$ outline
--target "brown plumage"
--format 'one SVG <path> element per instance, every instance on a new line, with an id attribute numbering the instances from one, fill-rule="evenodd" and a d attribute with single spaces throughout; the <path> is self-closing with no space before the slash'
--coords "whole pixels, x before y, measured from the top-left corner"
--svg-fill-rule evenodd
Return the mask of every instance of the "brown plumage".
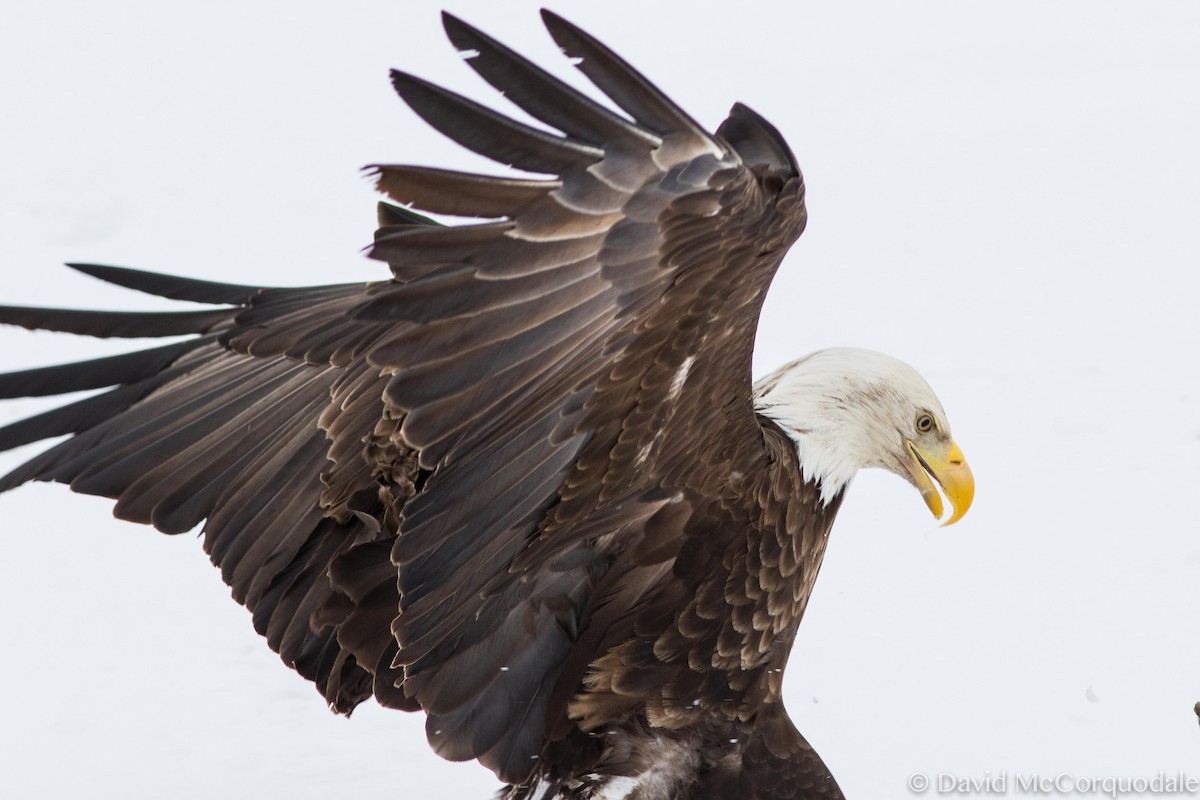
<path id="1" fill-rule="evenodd" d="M 550 34 L 627 117 L 601 106 L 454 17 L 445 16 L 447 34 L 481 76 L 558 133 L 531 128 L 405 73 L 393 73 L 394 88 L 425 121 L 471 150 L 546 178 L 493 178 L 411 166 L 373 166 L 380 190 L 401 205 L 484 221 L 445 227 L 401 206 L 384 203 L 371 256 L 390 265 L 392 278 L 371 284 L 289 288 L 235 286 L 96 265 L 71 265 L 96 278 L 167 298 L 215 304 L 214 311 L 163 314 L 1 308 L 0 322 L 97 336 L 194 336 L 187 341 L 133 354 L 0 376 L 0 397 L 43 395 L 109 387 L 106 392 L 0 429 L 0 448 L 72 434 L 0 480 L 0 491 L 37 479 L 116 499 L 116 516 L 178 534 L 203 524 L 205 549 L 272 648 L 344 714 L 372 696 L 384 706 L 427 713 L 430 744 L 447 759 L 478 759 L 509 784 L 506 797 L 614 797 L 657 768 L 660 784 L 638 784 L 639 797 L 837 798 L 837 784 L 782 711 L 781 677 L 842 497 L 805 474 L 793 435 L 756 411 L 749 364 L 760 306 L 783 255 L 805 227 L 804 183 L 776 129 L 741 104 L 712 136 L 603 45 L 554 14 L 544 14 Z"/>

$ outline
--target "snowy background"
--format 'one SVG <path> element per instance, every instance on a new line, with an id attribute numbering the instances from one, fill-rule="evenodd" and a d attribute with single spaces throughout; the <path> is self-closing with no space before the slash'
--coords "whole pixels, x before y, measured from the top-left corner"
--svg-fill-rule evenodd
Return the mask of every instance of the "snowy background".
<path id="1" fill-rule="evenodd" d="M 915 364 L 938 390 L 978 480 L 977 504 L 961 524 L 938 530 L 909 486 L 884 473 L 860 475 L 842 511 L 787 677 L 788 709 L 853 800 L 906 797 L 909 774 L 1073 773 L 1078 776 L 1200 775 L 1200 733 L 1191 705 L 1200 698 L 1200 276 L 1200 4 L 1189 2 L 652 3 L 615 1 L 555 6 L 636 64 L 703 123 L 714 128 L 738 99 L 772 119 L 790 140 L 809 182 L 810 225 L 774 285 L 760 330 L 757 373 L 818 347 L 849 344 L 885 350 Z M 398 66 L 504 107 L 445 42 L 434 3 L 28 2 L 6 12 L 0 41 L 0 303 L 150 308 L 155 300 L 101 285 L 58 264 L 84 259 L 245 283 L 306 284 L 380 278 L 383 268 L 357 252 L 372 236 L 375 196 L 357 167 L 380 160 L 479 168 L 486 164 L 433 133 L 392 95 L 386 69 Z M 237 798 L 354 796 L 486 798 L 496 784 L 480 766 L 446 764 L 427 750 L 419 717 L 362 706 L 351 721 L 328 714 L 318 694 L 270 653 L 190 535 L 172 538 L 111 520 L 108 501 L 72 495 L 60 486 L 29 486 L 1 498 L 0 798 Z M 446 2 L 448 8 L 571 80 L 577 77 L 542 29 L 533 2 Z M 2 329 L 2 367 L 12 369 L 112 352 L 126 345 Z M 22 417 L 44 404 L 17 400 L 0 406 L 0 421 Z M 1 472 L 33 453 L 28 450 L 0 458 Z"/>

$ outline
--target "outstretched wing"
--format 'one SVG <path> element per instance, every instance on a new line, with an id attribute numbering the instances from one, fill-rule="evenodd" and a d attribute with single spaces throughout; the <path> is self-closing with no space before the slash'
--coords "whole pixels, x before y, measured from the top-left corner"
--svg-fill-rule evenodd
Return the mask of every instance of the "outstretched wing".
<path id="1" fill-rule="evenodd" d="M 333 587 L 339 557 L 358 560 L 385 531 L 385 520 L 362 439 L 381 423 L 383 380 L 362 358 L 344 368 L 286 357 L 258 358 L 231 350 L 226 340 L 253 298 L 269 301 L 320 297 L 315 313 L 331 312 L 359 301 L 362 285 L 311 290 L 260 290 L 93 265 L 73 265 L 76 269 L 114 283 L 171 298 L 224 305 L 220 310 L 177 313 L 118 313 L 19 308 L 0 308 L 0 322 L 102 337 L 194 336 L 181 342 L 124 355 L 0 376 L 0 397 L 37 396 L 114 387 L 0 430 L 0 450 L 69 433 L 70 437 L 0 479 L 0 491 L 31 480 L 60 481 L 77 491 L 115 498 L 118 518 L 152 524 L 165 533 L 185 532 L 204 522 L 204 546 L 238 600 L 253 610 L 255 627 L 288 664 L 317 684 L 333 708 L 346 713 L 372 693 L 374 675 L 391 659 L 351 644 L 349 637 L 359 621 L 349 615 L 318 628 L 310 623 L 315 611 L 343 595 Z M 392 570 L 392 589 L 381 631 L 372 631 L 374 648 L 387 648 L 387 623 L 394 615 L 397 597 Z M 403 696 L 383 682 L 379 698 L 397 705 Z M 386 548 L 377 560 L 388 568 Z"/>
<path id="2" fill-rule="evenodd" d="M 400 204 L 480 221 L 444 227 L 402 207 L 383 205 L 372 257 L 388 262 L 393 278 L 376 284 L 277 289 L 231 286 L 103 267 L 77 267 L 97 277 L 170 298 L 218 304 L 218 311 L 155 315 L 0 308 L 0 322 L 100 336 L 193 336 L 185 342 L 117 358 L 20 373 L 0 379 L 5 397 L 111 387 L 108 391 L 0 430 L 0 449 L 66 433 L 72 436 L 0 480 L 0 490 L 34 479 L 67 482 L 76 490 L 117 498 L 116 514 L 175 533 L 204 522 L 205 546 L 274 648 L 343 711 L 374 693 L 386 705 L 428 711 L 431 742 L 447 758 L 478 758 L 508 780 L 523 778 L 564 698 L 551 696 L 554 681 L 589 616 L 590 595 L 609 558 L 596 542 L 642 527 L 679 488 L 704 485 L 682 444 L 700 430 L 710 439 L 760 437 L 751 402 L 750 357 L 759 308 L 780 258 L 804 227 L 803 182 L 775 129 L 742 106 L 711 136 L 615 54 L 572 24 L 544 11 L 551 36 L 625 115 L 603 107 L 463 22 L 446 15 L 446 31 L 477 72 L 550 130 L 525 125 L 408 74 L 393 73 L 396 90 L 432 126 L 472 150 L 542 178 L 496 178 L 400 165 L 375 166 L 381 190 Z M 644 475 L 655 474 L 662 490 L 646 491 Z"/>

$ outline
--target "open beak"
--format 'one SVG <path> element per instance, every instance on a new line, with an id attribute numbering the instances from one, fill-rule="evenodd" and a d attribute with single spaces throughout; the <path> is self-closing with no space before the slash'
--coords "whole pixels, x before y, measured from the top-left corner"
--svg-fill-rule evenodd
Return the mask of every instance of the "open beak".
<path id="1" fill-rule="evenodd" d="M 943 527 L 952 524 L 962 518 L 971 506 L 974 494 L 974 482 L 972 473 L 958 445 L 952 442 L 945 448 L 939 447 L 924 449 L 919 448 L 911 441 L 906 441 L 911 458 L 909 471 L 914 483 L 934 516 L 941 520 L 944 510 L 943 502 L 932 480 L 937 481 L 954 509 L 952 515 L 943 523 Z"/>

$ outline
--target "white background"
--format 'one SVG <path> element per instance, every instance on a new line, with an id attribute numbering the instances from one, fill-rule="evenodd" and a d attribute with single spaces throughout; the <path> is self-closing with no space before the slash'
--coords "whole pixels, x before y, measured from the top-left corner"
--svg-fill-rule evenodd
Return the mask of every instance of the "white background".
<path id="1" fill-rule="evenodd" d="M 884 350 L 915 364 L 938 390 L 978 480 L 976 507 L 960 525 L 938 530 L 909 486 L 887 474 L 862 474 L 844 506 L 787 675 L 788 709 L 852 799 L 905 797 L 908 774 L 1058 773 L 1117 777 L 1200 770 L 1200 732 L 1191 705 L 1200 698 L 1200 364 L 1200 5 L 1192 2 L 748 2 L 731 3 L 567 2 L 555 7 L 630 59 L 703 123 L 715 128 L 734 99 L 753 105 L 787 135 L 808 178 L 810 226 L 776 280 L 759 333 L 757 373 L 820 346 L 855 345 Z M 254 284 L 309 284 L 380 278 L 384 268 L 358 254 L 373 230 L 375 196 L 356 168 L 380 160 L 495 170 L 429 130 L 392 95 L 386 69 L 402 67 L 505 108 L 444 41 L 433 4 L 45 2 L 7 11 L 0 32 L 0 303 L 150 308 L 156 301 L 69 272 L 61 261 L 90 260 Z M 419 717 L 363 706 L 350 721 L 328 714 L 319 695 L 267 649 L 190 536 L 170 538 L 110 519 L 109 502 L 39 484 L 0 497 L 0 797 L 49 797 L 487 797 L 496 784 L 482 767 L 444 763 L 427 750 Z M 533 3 L 456 2 L 450 9 L 573 81 L 577 77 L 543 31 Z M 0 330 L 3 368 L 52 363 L 124 349 L 125 344 Z M 19 400 L 0 405 L 1 422 L 45 405 Z M 0 472 L 35 451 L 4 455 Z"/>

